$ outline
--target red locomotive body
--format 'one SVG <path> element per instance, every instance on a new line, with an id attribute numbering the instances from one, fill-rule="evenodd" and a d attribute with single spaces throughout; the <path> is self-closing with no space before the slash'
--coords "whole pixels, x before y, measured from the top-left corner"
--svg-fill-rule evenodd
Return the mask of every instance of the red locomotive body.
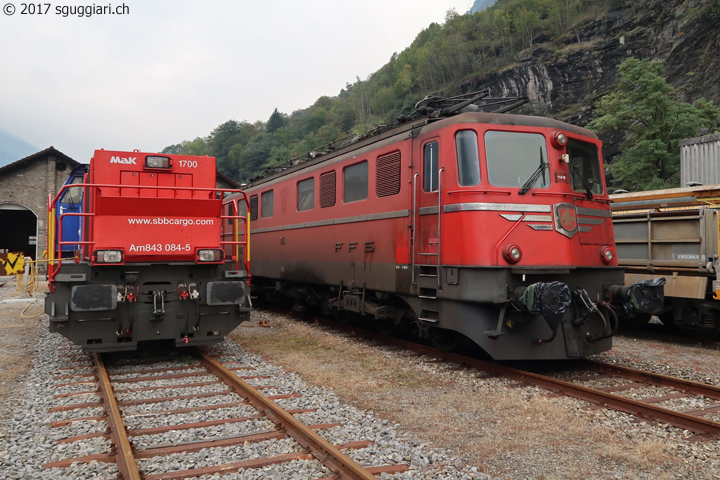
<path id="1" fill-rule="evenodd" d="M 440 346 L 449 348 L 459 340 L 458 333 L 479 345 L 494 359 L 553 359 L 578 357 L 609 350 L 617 319 L 608 306 L 613 292 L 622 293 L 623 271 L 617 267 L 609 203 L 604 182 L 600 142 L 592 132 L 547 118 L 472 111 L 455 115 L 431 114 L 367 137 L 253 183 L 249 188 L 253 240 L 254 285 L 295 297 L 300 302 L 319 305 L 326 311 L 350 311 L 371 316 L 381 331 L 390 331 L 407 321 Z"/>
<path id="2" fill-rule="evenodd" d="M 249 318 L 250 303 L 245 291 L 249 276 L 247 260 L 237 256 L 242 243 L 237 235 L 239 227 L 246 224 L 246 219 L 237 216 L 237 210 L 222 217 L 222 190 L 215 187 L 216 175 L 215 158 L 97 150 L 91 162 L 85 182 L 67 184 L 49 204 L 48 250 L 50 254 L 49 281 L 50 292 L 46 300 L 46 312 L 50 317 L 50 329 L 61 333 L 88 351 L 114 351 L 136 349 L 138 343 L 147 340 L 173 340 L 176 345 L 192 345 L 216 342 L 241 322 Z M 56 203 L 71 189 L 81 207 L 72 213 L 55 212 Z M 70 225 L 77 229 L 78 222 L 67 221 L 72 217 L 81 217 L 82 238 L 63 242 L 63 231 Z M 63 258 L 58 254 L 67 243 L 80 246 L 74 258 Z M 225 217 L 234 224 L 228 231 L 230 238 L 223 242 L 221 231 Z M 243 192 L 231 190 L 240 199 L 245 199 Z"/>

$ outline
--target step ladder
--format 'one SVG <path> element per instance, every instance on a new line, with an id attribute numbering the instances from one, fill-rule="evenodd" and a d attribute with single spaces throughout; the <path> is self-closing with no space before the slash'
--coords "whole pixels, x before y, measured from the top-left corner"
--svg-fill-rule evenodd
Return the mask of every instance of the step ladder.
<path id="1" fill-rule="evenodd" d="M 418 265 L 419 270 L 417 282 L 419 290 L 419 297 L 421 300 L 421 312 L 419 318 L 420 321 L 435 323 L 439 322 L 439 310 L 437 296 L 439 285 L 438 277 L 440 268 L 436 265 Z"/>

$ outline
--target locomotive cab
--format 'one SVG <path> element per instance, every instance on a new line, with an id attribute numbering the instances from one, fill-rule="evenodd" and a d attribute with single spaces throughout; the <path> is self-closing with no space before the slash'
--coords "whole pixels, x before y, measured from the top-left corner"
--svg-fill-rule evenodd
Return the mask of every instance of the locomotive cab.
<path id="1" fill-rule="evenodd" d="M 459 332 L 482 346 L 493 358 L 500 359 L 521 348 L 529 358 L 542 358 L 553 349 L 552 357 L 577 357 L 607 350 L 617 321 L 609 307 L 609 286 L 623 284 L 623 274 L 615 259 L 610 209 L 600 162 L 600 142 L 591 132 L 546 118 L 479 113 L 459 114 L 441 129 L 430 127 L 413 141 L 415 154 L 422 160 L 413 164 L 414 236 L 410 273 L 418 296 L 410 302 L 431 337 L 433 327 Z M 545 305 L 536 302 L 545 295 Z M 477 321 L 454 320 L 471 318 Z"/>

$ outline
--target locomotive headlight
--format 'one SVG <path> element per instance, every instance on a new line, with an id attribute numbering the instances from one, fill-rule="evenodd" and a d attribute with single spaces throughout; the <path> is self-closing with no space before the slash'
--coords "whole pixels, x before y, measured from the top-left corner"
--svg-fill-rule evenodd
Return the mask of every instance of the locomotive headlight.
<path id="1" fill-rule="evenodd" d="M 507 244 L 503 249 L 502 253 L 505 260 L 510 263 L 517 263 L 522 257 L 522 253 L 520 249 L 517 245 L 511 244 Z"/>
<path id="2" fill-rule="evenodd" d="M 614 254 L 611 248 L 606 246 L 601 249 L 600 253 L 601 259 L 605 264 L 610 264 L 614 258 Z"/>
<path id="3" fill-rule="evenodd" d="M 221 263 L 224 259 L 224 251 L 221 249 L 199 249 L 196 253 L 196 261 L 200 263 Z"/>
<path id="4" fill-rule="evenodd" d="M 561 132 L 558 131 L 554 133 L 553 138 L 553 142 L 556 148 L 560 148 L 564 147 L 567 143 L 567 138 L 565 134 Z"/>
<path id="5" fill-rule="evenodd" d="M 94 258 L 94 263 L 113 264 L 119 264 L 123 263 L 123 250 L 97 250 L 93 252 Z"/>
<path id="6" fill-rule="evenodd" d="M 158 156 L 146 156 L 145 161 L 145 168 L 162 168 L 166 169 L 171 168 L 171 161 L 170 157 Z"/>

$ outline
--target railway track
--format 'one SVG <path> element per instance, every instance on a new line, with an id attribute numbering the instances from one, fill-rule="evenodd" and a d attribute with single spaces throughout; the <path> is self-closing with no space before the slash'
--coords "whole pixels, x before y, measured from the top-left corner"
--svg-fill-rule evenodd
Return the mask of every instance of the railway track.
<path id="1" fill-rule="evenodd" d="M 700 441 L 720 438 L 720 387 L 633 369 L 587 360 L 575 361 L 571 369 L 564 368 L 549 374 L 544 374 L 443 351 L 416 343 L 385 336 L 350 326 L 343 326 L 321 319 L 314 319 L 319 323 L 382 343 L 399 347 L 427 356 L 483 371 L 490 375 L 510 378 L 522 384 L 539 386 L 555 394 L 566 395 L 590 402 L 601 408 L 610 408 L 633 415 L 642 420 L 664 423 L 692 432 L 690 439 Z"/>
<path id="2" fill-rule="evenodd" d="M 52 424 L 52 428 L 65 429 L 66 435 L 59 435 L 58 445 L 73 445 L 79 442 L 95 442 L 98 453 L 69 457 L 43 465 L 45 469 L 59 469 L 58 477 L 64 477 L 66 470 L 78 464 L 97 462 L 117 465 L 118 477 L 124 480 L 171 480 L 230 473 L 276 465 L 288 465 L 288 478 L 294 478 L 292 464 L 304 463 L 305 472 L 298 477 L 311 478 L 374 479 L 376 474 L 408 471 L 408 465 L 400 464 L 362 467 L 343 452 L 369 447 L 373 441 L 350 441 L 335 445 L 317 432 L 340 427 L 341 423 L 304 424 L 299 417 L 314 418 L 316 408 L 282 408 L 278 403 L 295 401 L 302 404 L 302 393 L 281 393 L 285 388 L 273 384 L 272 375 L 258 374 L 254 366 L 236 363 L 233 356 L 215 357 L 195 351 L 192 357 L 183 356 L 172 361 L 155 360 L 124 365 L 115 357 L 107 362 L 98 354 L 83 354 L 69 349 L 65 357 L 79 363 L 79 367 L 69 367 L 55 386 L 58 392 L 55 397 L 64 399 L 65 405 L 52 408 L 67 417 Z M 201 411 L 204 421 L 195 419 Z"/>

